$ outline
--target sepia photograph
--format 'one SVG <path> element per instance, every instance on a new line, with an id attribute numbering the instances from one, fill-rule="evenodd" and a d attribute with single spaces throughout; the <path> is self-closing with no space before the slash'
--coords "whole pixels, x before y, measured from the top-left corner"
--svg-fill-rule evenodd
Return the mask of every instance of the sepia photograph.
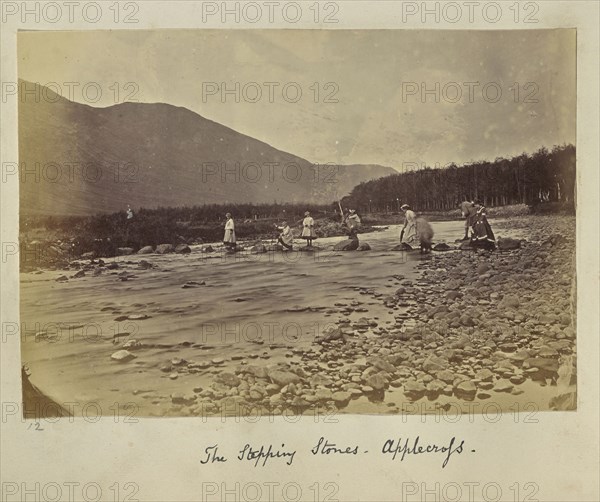
<path id="1" fill-rule="evenodd" d="M 17 81 L 3 84 L 3 92 L 18 100 L 18 160 L 3 167 L 19 179 L 20 359 L 24 418 L 74 416 L 91 403 L 100 416 L 168 417 L 358 415 L 418 415 L 524 411 L 577 411 L 577 205 L 577 30 L 573 28 L 504 30 L 346 29 L 157 29 L 17 32 Z"/>

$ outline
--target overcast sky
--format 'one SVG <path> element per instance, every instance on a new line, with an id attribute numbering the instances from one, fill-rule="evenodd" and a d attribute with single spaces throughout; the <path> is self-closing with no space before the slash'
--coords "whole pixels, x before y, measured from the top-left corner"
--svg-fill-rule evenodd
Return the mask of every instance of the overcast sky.
<path id="1" fill-rule="evenodd" d="M 188 108 L 203 116 L 313 162 L 380 164 L 400 169 L 407 163 L 447 164 L 509 156 L 563 143 L 575 143 L 576 105 L 576 30 L 454 31 L 398 30 L 350 31 L 334 30 L 175 30 L 133 31 L 23 32 L 18 35 L 19 78 L 42 84 L 60 83 L 65 97 L 70 97 L 66 82 L 99 83 L 103 98 L 92 106 L 109 106 L 115 103 L 113 82 L 121 88 L 117 101 L 123 101 L 133 88 L 124 88 L 129 81 L 139 86 L 135 98 L 141 102 L 162 102 Z M 232 90 L 238 82 L 240 87 L 240 103 L 233 94 L 222 96 L 219 89 L 224 82 Z M 72 97 L 77 102 L 87 102 L 78 89 Z M 298 88 L 303 94 L 296 103 L 288 102 L 295 99 Z M 422 85 L 434 93 L 421 95 Z M 439 84 L 439 102 L 434 91 Z M 263 95 L 257 100 L 257 86 Z M 282 88 L 289 83 L 285 97 Z"/>

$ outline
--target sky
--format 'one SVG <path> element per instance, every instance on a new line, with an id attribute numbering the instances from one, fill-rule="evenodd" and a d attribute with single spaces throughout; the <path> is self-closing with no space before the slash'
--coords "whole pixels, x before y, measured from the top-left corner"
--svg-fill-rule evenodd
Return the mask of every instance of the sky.
<path id="1" fill-rule="evenodd" d="M 74 101 L 102 107 L 128 100 L 151 103 L 162 102 L 187 108 L 205 117 L 315 163 L 358 164 L 382 164 L 403 171 L 424 163 L 433 167 L 506 157 L 566 143 L 576 143 L 576 30 L 551 30 L 472 31 L 417 30 L 145 30 L 20 32 L 18 36 L 19 78 L 47 86 Z M 80 87 L 70 88 L 68 82 L 77 82 Z M 100 99 L 95 102 L 96 90 L 101 89 Z M 87 98 L 81 90 L 87 84 Z"/>

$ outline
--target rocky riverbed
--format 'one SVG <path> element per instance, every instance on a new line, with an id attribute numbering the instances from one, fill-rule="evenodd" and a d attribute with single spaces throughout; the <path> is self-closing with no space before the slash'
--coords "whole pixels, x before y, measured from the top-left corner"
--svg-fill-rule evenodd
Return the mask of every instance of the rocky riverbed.
<path id="1" fill-rule="evenodd" d="M 524 217 L 507 221 L 491 222 L 497 236 L 511 236 L 515 249 L 491 252 L 455 249 L 463 227 L 459 221 L 434 224 L 437 244 L 444 240 L 452 250 L 427 254 L 388 251 L 397 243 L 397 227 L 368 236 L 371 250 L 342 253 L 331 251 L 338 239 L 320 241 L 320 250 L 284 258 L 280 252 L 224 259 L 217 249 L 195 248 L 187 255 L 146 255 L 107 264 L 76 264 L 73 271 L 22 274 L 23 321 L 34 327 L 23 339 L 23 360 L 28 362 L 35 385 L 57 401 L 93 400 L 108 404 L 114 401 L 133 403 L 140 415 L 301 414 L 336 412 L 357 413 L 433 413 L 437 410 L 477 411 L 475 404 L 493 403 L 500 409 L 574 409 L 576 401 L 575 252 L 575 219 L 567 217 Z M 88 327 L 92 320 L 101 327 L 99 336 L 91 336 Z M 70 326 L 69 338 L 62 329 L 48 329 L 49 325 Z"/>

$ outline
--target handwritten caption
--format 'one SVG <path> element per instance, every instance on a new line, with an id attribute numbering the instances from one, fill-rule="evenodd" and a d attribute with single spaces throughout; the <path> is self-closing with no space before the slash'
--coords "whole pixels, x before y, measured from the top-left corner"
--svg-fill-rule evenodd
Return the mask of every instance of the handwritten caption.
<path id="1" fill-rule="evenodd" d="M 255 467 L 265 467 L 270 463 L 282 463 L 288 466 L 292 465 L 297 454 L 306 454 L 314 456 L 360 456 L 369 454 L 369 450 L 365 449 L 360 444 L 340 445 L 324 437 L 320 437 L 316 444 L 307 452 L 303 453 L 284 444 L 278 446 L 271 444 L 252 445 L 247 443 L 240 448 L 236 456 L 231 458 L 236 461 L 249 463 Z M 387 439 L 377 451 L 377 454 L 388 455 L 391 460 L 399 459 L 401 462 L 413 456 L 424 455 L 439 455 L 441 460 L 441 467 L 445 469 L 453 455 L 461 455 L 465 450 L 465 439 L 459 441 L 455 436 L 441 444 L 433 443 L 422 440 L 419 435 L 413 438 L 409 437 L 392 439 Z M 205 447 L 203 456 L 200 460 L 201 465 L 225 463 L 230 461 L 230 457 L 225 454 L 219 452 L 219 445 L 215 444 Z"/>

